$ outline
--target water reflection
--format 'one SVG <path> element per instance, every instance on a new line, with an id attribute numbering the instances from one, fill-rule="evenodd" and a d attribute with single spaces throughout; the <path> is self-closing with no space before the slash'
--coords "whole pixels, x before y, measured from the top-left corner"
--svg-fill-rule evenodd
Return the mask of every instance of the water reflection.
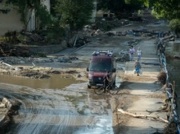
<path id="1" fill-rule="evenodd" d="M 6 75 L 0 75 L 0 82 L 5 83 L 18 85 L 31 87 L 32 88 L 47 88 L 56 89 L 63 88 L 71 84 L 81 82 L 76 80 L 72 77 L 63 77 L 59 75 L 53 75 L 48 79 L 37 79 L 25 78 L 12 76 Z"/>

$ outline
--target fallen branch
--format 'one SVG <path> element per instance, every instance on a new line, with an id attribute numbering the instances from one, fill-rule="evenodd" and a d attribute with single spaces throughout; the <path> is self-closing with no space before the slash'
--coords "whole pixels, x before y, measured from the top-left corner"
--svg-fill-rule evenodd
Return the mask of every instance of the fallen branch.
<path id="1" fill-rule="evenodd" d="M 2 61 L 1 60 L 1 64 L 5 65 L 9 67 L 11 67 L 13 66 L 9 64 Z"/>
<path id="2" fill-rule="evenodd" d="M 125 114 L 131 116 L 135 118 L 147 118 L 145 119 L 149 118 L 155 120 L 162 121 L 160 122 L 168 123 L 168 120 L 162 118 L 158 116 L 148 115 L 138 115 L 125 111 L 121 109 L 119 109 L 117 110 L 123 114 Z"/>
<path id="3" fill-rule="evenodd" d="M 9 64 L 2 61 L 0 61 L 0 63 L 11 68 L 15 68 L 13 66 Z"/>

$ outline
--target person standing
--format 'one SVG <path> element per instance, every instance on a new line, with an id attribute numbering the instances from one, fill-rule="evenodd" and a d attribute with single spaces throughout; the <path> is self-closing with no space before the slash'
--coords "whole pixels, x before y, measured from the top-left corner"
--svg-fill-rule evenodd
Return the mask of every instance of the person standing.
<path id="1" fill-rule="evenodd" d="M 157 48 L 156 53 L 158 56 L 160 54 L 160 50 L 163 46 L 164 42 L 162 38 L 159 38 L 159 40 L 157 44 Z"/>
<path id="2" fill-rule="evenodd" d="M 135 64 L 135 74 L 136 72 L 138 77 L 140 73 L 141 66 L 139 61 L 136 61 Z"/>
<path id="3" fill-rule="evenodd" d="M 165 54 L 165 45 L 162 45 L 159 50 L 160 54 Z"/>
<path id="4" fill-rule="evenodd" d="M 133 61 L 134 57 L 135 50 L 133 46 L 131 46 L 130 50 L 129 48 L 130 61 Z"/>
<path id="5" fill-rule="evenodd" d="M 138 56 L 137 60 L 140 61 L 142 56 L 142 49 L 141 51 L 140 47 L 138 47 L 137 52 L 137 58 Z"/>

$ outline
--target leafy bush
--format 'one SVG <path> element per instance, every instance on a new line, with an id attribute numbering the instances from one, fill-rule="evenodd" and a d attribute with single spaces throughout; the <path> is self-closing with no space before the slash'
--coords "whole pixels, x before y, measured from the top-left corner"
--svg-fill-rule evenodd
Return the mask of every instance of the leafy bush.
<path id="1" fill-rule="evenodd" d="M 173 30 L 177 36 L 180 32 L 180 19 L 174 19 L 172 20 L 171 20 L 169 25 L 172 31 Z"/>
<path id="2" fill-rule="evenodd" d="M 60 42 L 63 37 L 65 36 L 65 32 L 64 28 L 62 28 L 58 22 L 59 21 L 54 21 L 52 25 L 48 27 L 46 33 L 47 33 L 46 35 L 47 43 L 48 41 L 51 45 L 51 43 L 56 43 Z"/>
<path id="3" fill-rule="evenodd" d="M 60 22 L 62 26 L 69 25 L 70 29 L 71 30 L 75 30 L 79 29 L 83 27 L 83 25 L 87 24 L 87 23 L 90 19 L 92 15 L 92 11 L 94 7 L 93 2 L 92 0 L 57 0 L 57 1 L 56 5 L 54 9 L 55 9 L 56 13 L 60 18 Z"/>
<path id="4" fill-rule="evenodd" d="M 48 12 L 46 7 L 40 4 L 37 9 L 36 12 L 36 14 L 40 21 L 40 28 L 42 28 L 42 29 L 47 27 L 51 25 L 52 23 L 52 21 L 50 13 Z"/>

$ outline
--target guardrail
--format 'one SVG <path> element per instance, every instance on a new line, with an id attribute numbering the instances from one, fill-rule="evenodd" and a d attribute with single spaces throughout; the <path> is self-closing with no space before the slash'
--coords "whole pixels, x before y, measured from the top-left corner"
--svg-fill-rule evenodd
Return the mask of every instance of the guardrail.
<path id="1" fill-rule="evenodd" d="M 164 53 L 159 53 L 159 59 L 161 67 L 161 71 L 165 73 L 166 75 L 166 86 L 165 90 L 166 94 L 166 107 L 168 111 L 167 118 L 169 126 L 170 128 L 171 124 L 174 124 L 176 126 L 176 130 L 174 130 L 176 134 L 180 134 L 180 125 L 179 118 L 177 112 L 177 97 L 175 89 L 175 84 L 174 80 L 173 83 L 170 82 L 168 73 L 167 66 L 166 57 Z M 163 45 L 165 45 L 164 43 Z"/>

